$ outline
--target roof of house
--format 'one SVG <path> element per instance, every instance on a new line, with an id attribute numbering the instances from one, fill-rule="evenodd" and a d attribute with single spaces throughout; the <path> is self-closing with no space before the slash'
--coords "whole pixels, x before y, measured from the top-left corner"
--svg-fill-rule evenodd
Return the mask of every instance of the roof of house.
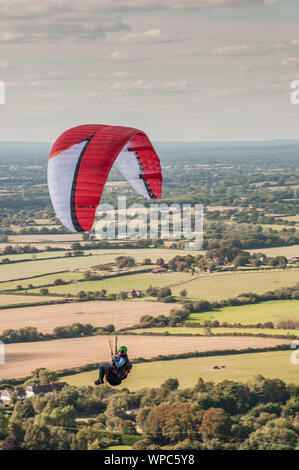
<path id="1" fill-rule="evenodd" d="M 46 385 L 34 384 L 32 384 L 28 386 L 26 386 L 26 391 L 31 391 L 35 394 L 45 393 L 49 393 L 54 391 L 58 391 L 62 390 L 63 387 L 67 385 L 67 383 L 65 382 L 54 382 L 56 383 L 51 383 Z"/>

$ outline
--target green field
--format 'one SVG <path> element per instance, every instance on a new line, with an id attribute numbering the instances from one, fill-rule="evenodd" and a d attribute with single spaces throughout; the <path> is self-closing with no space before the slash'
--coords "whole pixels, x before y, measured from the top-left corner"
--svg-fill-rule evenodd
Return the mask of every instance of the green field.
<path id="1" fill-rule="evenodd" d="M 271 224 L 261 224 L 263 231 L 268 231 L 272 229 L 272 230 L 281 231 L 285 228 L 285 229 L 289 229 L 296 228 L 289 225 Z"/>
<path id="2" fill-rule="evenodd" d="M 60 279 L 66 282 L 74 281 L 75 277 L 74 273 L 70 271 L 65 272 L 56 274 L 52 274 L 36 277 L 31 278 L 27 278 L 24 280 L 18 280 L 0 283 L 0 291 L 10 290 L 13 289 L 17 289 L 17 286 L 20 285 L 24 288 L 28 290 L 28 285 L 31 284 L 35 287 L 30 289 L 30 293 L 36 293 L 36 287 L 38 291 L 40 286 L 53 284 L 56 279 Z M 151 266 L 143 266 L 139 265 L 131 268 L 126 268 L 128 271 L 132 270 L 136 271 L 141 270 L 153 267 Z M 74 293 L 74 288 L 73 284 L 65 287 L 68 293 Z M 78 280 L 83 280 L 84 272 L 78 272 L 77 277 Z M 93 281 L 96 287 L 99 281 Z M 80 283 L 78 289 L 82 290 Z M 56 290 L 57 286 L 52 289 Z M 60 267 L 57 265 L 57 269 Z"/>
<path id="3" fill-rule="evenodd" d="M 299 330 L 293 329 L 280 329 L 276 328 L 272 329 L 268 328 L 220 328 L 212 328 L 209 330 L 211 334 L 215 335 L 232 334 L 245 334 L 256 335 L 263 334 L 271 336 L 275 335 L 288 336 L 295 336 L 299 337 Z M 152 328 L 144 329 L 132 330 L 132 333 L 142 334 L 147 333 L 154 333 L 163 334 L 167 332 L 171 335 L 201 335 L 206 336 L 207 334 L 205 328 L 178 327 L 176 328 L 166 327 L 164 328 Z"/>
<path id="4" fill-rule="evenodd" d="M 37 277 L 33 278 L 29 278 L 25 280 L 19 280 L 7 282 L 0 283 L 0 291 L 15 289 L 17 289 L 17 286 L 20 285 L 25 289 L 27 289 L 29 284 L 32 284 L 35 288 L 40 286 L 54 283 L 55 279 L 60 279 L 67 282 L 74 280 L 74 274 L 71 272 L 63 272 L 65 273 L 54 274 Z M 82 273 L 78 273 L 78 279 L 84 275 Z M 59 269 L 59 267 L 64 267 L 57 265 L 57 272 Z M 31 289 L 31 292 L 36 292 L 36 290 Z"/>
<path id="5" fill-rule="evenodd" d="M 56 250 L 58 251 L 43 251 L 35 253 L 25 253 L 15 254 L 1 255 L 0 259 L 9 258 L 10 261 L 19 261 L 26 260 L 43 259 L 48 258 L 63 257 L 67 251 L 65 250 L 60 250 L 62 251 Z"/>
<path id="6" fill-rule="evenodd" d="M 78 291 L 97 291 L 102 289 L 106 289 L 108 294 L 113 293 L 118 293 L 123 290 L 130 288 L 145 290 L 151 285 L 154 287 L 159 287 L 178 282 L 183 281 L 192 277 L 187 273 L 180 273 L 172 272 L 174 273 L 154 274 L 150 273 L 136 274 L 126 276 L 122 276 L 95 281 L 91 281 L 81 282 L 78 286 Z M 70 285 L 49 287 L 49 293 L 53 293 L 61 295 L 74 292 L 74 286 Z M 32 289 L 27 292 L 34 292 Z"/>
<path id="7" fill-rule="evenodd" d="M 270 301 L 240 306 L 233 306 L 221 308 L 213 312 L 191 313 L 187 321 L 194 323 L 195 322 L 201 324 L 206 320 L 218 320 L 219 322 L 238 323 L 246 325 L 251 324 L 263 323 L 271 321 L 275 324 L 280 320 L 287 319 L 299 320 L 299 300 L 279 300 L 275 301 Z"/>
<path id="8" fill-rule="evenodd" d="M 257 252 L 261 252 L 270 257 L 281 256 L 285 256 L 288 258 L 299 256 L 299 245 L 297 244 L 298 245 L 286 246 L 279 247 L 265 248 L 255 248 L 247 250 L 245 251 L 249 251 L 251 253 Z"/>
<path id="9" fill-rule="evenodd" d="M 124 445 L 121 445 L 117 446 L 110 446 L 102 450 L 128 450 L 132 449 L 130 448 L 132 447 Z"/>
<path id="10" fill-rule="evenodd" d="M 134 365 L 133 369 L 127 380 L 122 384 L 127 388 L 132 391 L 141 389 L 147 387 L 151 388 L 159 386 L 169 378 L 178 378 L 181 388 L 191 387 L 195 385 L 199 377 L 216 382 L 224 380 L 233 380 L 245 382 L 253 380 L 255 376 L 259 374 L 269 378 L 279 378 L 288 383 L 295 383 L 299 385 L 299 365 L 295 366 L 290 362 L 291 351 L 277 351 L 273 352 L 217 356 L 202 358 L 196 358 L 167 361 L 160 361 Z M 93 385 L 94 381 L 97 377 L 97 371 L 92 371 L 60 378 L 71 385 L 81 386 L 86 385 Z M 218 370 L 214 370 L 213 367 L 225 365 L 225 368 Z"/>
<path id="11" fill-rule="evenodd" d="M 137 261 L 141 261 L 145 258 L 150 258 L 154 262 L 161 257 L 168 260 L 177 255 L 184 254 L 185 256 L 187 252 L 183 250 L 173 250 L 165 248 L 160 249 L 156 249 L 128 249 L 86 250 L 84 257 L 75 257 L 65 258 L 62 260 L 51 259 L 42 261 L 33 261 L 21 263 L 0 265 L 0 281 L 3 281 L 16 279 L 38 275 L 48 274 L 59 271 L 63 266 L 63 270 L 72 270 L 80 268 L 89 268 L 98 265 L 113 262 L 117 256 L 131 256 Z M 195 256 L 200 252 L 191 252 Z M 88 256 L 87 253 L 92 253 L 94 256 Z"/>
<path id="12" fill-rule="evenodd" d="M 220 300 L 239 295 L 240 293 L 251 292 L 262 294 L 270 290 L 274 290 L 282 287 L 293 286 L 298 282 L 299 276 L 299 270 L 295 269 L 265 272 L 262 271 L 230 273 L 214 274 L 199 278 L 189 282 L 173 288 L 172 293 L 177 296 L 184 287 L 188 293 L 188 298 L 195 299 L 216 300 Z"/>

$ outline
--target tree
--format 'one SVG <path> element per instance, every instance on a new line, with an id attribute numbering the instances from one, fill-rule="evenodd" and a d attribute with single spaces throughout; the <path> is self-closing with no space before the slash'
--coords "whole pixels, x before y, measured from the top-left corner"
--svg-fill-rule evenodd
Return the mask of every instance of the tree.
<path id="1" fill-rule="evenodd" d="M 18 419 L 29 418 L 34 416 L 35 415 L 35 411 L 31 399 L 25 399 L 25 400 L 17 402 L 14 408 L 14 413 L 16 413 L 18 417 Z"/>
<path id="2" fill-rule="evenodd" d="M 162 390 L 168 392 L 173 391 L 179 388 L 179 383 L 178 379 L 170 378 L 169 377 L 161 386 Z"/>
<path id="3" fill-rule="evenodd" d="M 158 298 L 164 298 L 172 295 L 171 289 L 168 287 L 161 287 L 160 289 L 159 287 L 158 294 Z"/>
<path id="4" fill-rule="evenodd" d="M 24 448 L 28 450 L 46 450 L 50 449 L 50 432 L 48 426 L 42 426 L 30 423 L 29 422 L 26 428 L 26 433 L 24 439 Z"/>
<path id="5" fill-rule="evenodd" d="M 132 435 L 136 435 L 137 433 L 135 424 L 132 421 L 128 420 L 121 420 L 117 428 L 122 434 Z"/>
<path id="6" fill-rule="evenodd" d="M 295 432 L 289 429 L 277 427 L 264 426 L 251 434 L 242 447 L 243 449 L 256 450 L 294 450 L 297 443 L 297 436 Z"/>
<path id="7" fill-rule="evenodd" d="M 132 449 L 135 450 L 148 450 L 153 444 L 153 443 L 150 439 L 146 438 L 144 439 L 142 439 L 133 444 Z"/>
<path id="8" fill-rule="evenodd" d="M 204 412 L 201 425 L 200 430 L 203 440 L 206 440 L 210 438 L 213 438 L 225 440 L 229 435 L 231 431 L 231 426 L 232 424 L 230 416 L 221 408 L 214 408 L 212 407 Z"/>
<path id="9" fill-rule="evenodd" d="M 78 250 L 80 250 L 82 248 L 80 243 L 78 242 L 74 242 L 76 243 L 72 243 L 71 248 L 73 251 Z"/>
<path id="10" fill-rule="evenodd" d="M 160 266 L 162 266 L 166 263 L 165 262 L 163 258 L 159 258 L 156 260 L 156 264 Z"/>
<path id="11" fill-rule="evenodd" d="M 254 390 L 259 396 L 261 401 L 265 403 L 272 402 L 284 403 L 289 397 L 289 394 L 287 390 L 286 385 L 282 380 L 278 379 L 266 379 L 261 376 L 256 376 L 256 382 L 254 385 Z"/>
<path id="12" fill-rule="evenodd" d="M 21 447 L 16 435 L 14 434 L 10 434 L 10 435 L 6 437 L 2 443 L 1 450 L 21 450 Z"/>
<path id="13" fill-rule="evenodd" d="M 186 289 L 184 289 L 180 291 L 180 296 L 184 298 L 185 297 L 186 297 L 188 293 Z"/>
<path id="14" fill-rule="evenodd" d="M 195 440 L 187 439 L 184 440 L 179 442 L 173 447 L 173 450 L 199 450 L 201 449 L 201 445 L 199 441 Z"/>
<path id="15" fill-rule="evenodd" d="M 5 438 L 8 434 L 8 418 L 4 411 L 3 412 L 0 408 L 0 439 L 1 439 Z"/>
<path id="16" fill-rule="evenodd" d="M 242 256 L 237 256 L 234 260 L 233 262 L 235 267 L 241 266 L 245 266 L 248 262 L 248 257 L 244 256 L 240 255 Z"/>
<path id="17" fill-rule="evenodd" d="M 197 405 L 186 403 L 176 402 L 170 405 L 163 404 L 151 410 L 145 421 L 144 426 L 145 432 L 156 439 L 165 439 L 172 442 L 177 442 L 185 439 L 194 437 L 198 434 L 201 420 L 202 413 Z"/>
<path id="18" fill-rule="evenodd" d="M 40 369 L 38 374 L 39 382 L 42 385 L 46 385 L 57 380 L 57 373 L 48 369 L 47 369 L 41 368 L 43 369 Z"/>
<path id="19" fill-rule="evenodd" d="M 49 293 L 49 289 L 45 288 L 41 288 L 40 291 L 41 294 L 43 295 L 47 295 Z"/>

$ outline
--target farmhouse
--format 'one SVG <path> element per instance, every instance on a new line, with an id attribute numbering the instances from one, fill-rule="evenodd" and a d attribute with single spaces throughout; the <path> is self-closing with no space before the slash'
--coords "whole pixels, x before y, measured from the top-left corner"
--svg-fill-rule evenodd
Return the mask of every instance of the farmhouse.
<path id="1" fill-rule="evenodd" d="M 152 269 L 152 273 L 166 273 L 168 271 L 167 267 L 163 266 L 159 267 Z"/>
<path id="2" fill-rule="evenodd" d="M 138 289 L 134 289 L 130 288 L 123 291 L 124 295 L 125 293 L 126 298 L 139 298 L 143 296 L 143 291 Z"/>
<path id="3" fill-rule="evenodd" d="M 55 382 L 57 383 L 52 383 L 45 385 L 33 384 L 23 387 L 17 387 L 11 390 L 5 390 L 0 393 L 0 403 L 1 401 L 5 404 L 10 404 L 11 402 L 13 392 L 17 391 L 18 394 L 17 397 L 18 400 L 22 400 L 26 398 L 30 398 L 36 396 L 40 394 L 47 394 L 52 393 L 55 391 L 60 391 L 68 384 L 65 382 Z"/>

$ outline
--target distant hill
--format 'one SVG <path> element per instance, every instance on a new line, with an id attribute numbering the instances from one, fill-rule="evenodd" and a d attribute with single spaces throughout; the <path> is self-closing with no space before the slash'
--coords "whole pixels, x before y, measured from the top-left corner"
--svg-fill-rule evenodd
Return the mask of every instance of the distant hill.
<path id="1" fill-rule="evenodd" d="M 163 164 L 172 161 L 186 161 L 190 162 L 195 161 L 202 163 L 232 161 L 247 159 L 253 161 L 266 160 L 280 161 L 287 157 L 290 161 L 299 159 L 299 140 L 277 140 L 265 142 L 156 142 L 154 143 Z M 35 161 L 46 162 L 52 145 L 51 143 L 28 142 L 0 142 L 0 163 L 24 162 L 24 160 L 31 162 Z"/>
<path id="2" fill-rule="evenodd" d="M 48 143 L 28 142 L 0 142 L 0 163 L 8 163 L 30 161 L 46 161 L 48 157 L 52 144 Z"/>

